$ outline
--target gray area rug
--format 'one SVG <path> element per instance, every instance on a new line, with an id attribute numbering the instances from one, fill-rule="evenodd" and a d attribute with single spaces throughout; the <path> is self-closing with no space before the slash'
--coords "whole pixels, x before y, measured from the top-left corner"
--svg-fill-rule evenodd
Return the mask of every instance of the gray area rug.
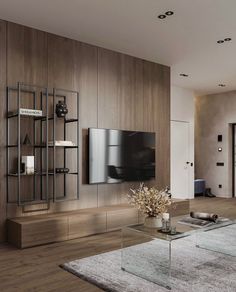
<path id="1" fill-rule="evenodd" d="M 169 290 L 152 282 L 141 278 L 147 276 L 153 281 L 157 280 L 165 284 L 170 284 L 173 292 L 236 292 L 236 257 L 214 252 L 204 249 L 195 247 L 196 240 L 195 235 L 187 238 L 176 240 L 172 245 L 171 279 L 169 283 L 168 270 L 168 249 L 167 242 L 153 240 L 149 242 L 140 244 L 120 250 L 110 252 L 74 261 L 64 264 L 61 267 L 79 277 L 99 287 L 105 291 L 116 292 L 165 292 Z M 236 252 L 236 225 L 226 227 L 209 232 L 208 231 L 209 239 L 214 240 L 215 246 L 232 247 L 231 251 Z M 141 277 L 136 276 L 121 269 L 121 258 L 126 268 L 136 273 L 138 272 Z"/>

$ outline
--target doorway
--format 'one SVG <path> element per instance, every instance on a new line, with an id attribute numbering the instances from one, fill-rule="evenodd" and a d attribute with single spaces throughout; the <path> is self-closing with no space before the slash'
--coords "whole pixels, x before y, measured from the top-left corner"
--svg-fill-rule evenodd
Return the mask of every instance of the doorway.
<path id="1" fill-rule="evenodd" d="M 190 191 L 192 182 L 190 174 L 191 168 L 193 167 L 193 163 L 189 160 L 190 154 L 190 141 L 189 137 L 190 133 L 190 127 L 189 122 L 179 121 L 171 121 L 171 191 L 173 198 L 184 199 L 189 199 L 191 196 Z"/>
<path id="2" fill-rule="evenodd" d="M 232 124 L 232 197 L 235 197 L 236 189 L 236 124 Z"/>

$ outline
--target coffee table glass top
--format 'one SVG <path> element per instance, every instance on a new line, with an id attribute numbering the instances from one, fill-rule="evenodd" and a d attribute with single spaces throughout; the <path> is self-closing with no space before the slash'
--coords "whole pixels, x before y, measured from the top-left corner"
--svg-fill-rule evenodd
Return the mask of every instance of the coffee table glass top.
<path id="1" fill-rule="evenodd" d="M 134 230 L 134 231 L 141 232 L 153 238 L 165 240 L 170 241 L 189 236 L 197 232 L 204 232 L 220 228 L 231 225 L 236 223 L 236 220 L 230 220 L 222 222 L 216 223 L 212 225 L 205 227 L 197 227 L 179 223 L 178 222 L 182 217 L 173 217 L 171 220 L 171 225 L 172 227 L 176 227 L 176 234 L 173 235 L 169 233 L 164 233 L 160 230 L 158 230 L 154 228 L 148 228 L 146 227 L 142 224 L 133 225 L 125 227 L 126 228 L 130 228 Z"/>
<path id="2" fill-rule="evenodd" d="M 183 216 L 171 218 L 171 226 L 176 228 L 177 234 L 173 235 L 164 233 L 159 230 L 145 227 L 143 224 L 127 226 L 122 228 L 122 241 L 121 264 L 121 269 L 125 271 L 169 289 L 175 286 L 175 282 L 173 276 L 176 272 L 180 280 L 183 273 L 183 282 L 189 271 L 188 265 L 186 266 L 185 258 L 180 255 L 177 247 L 180 241 L 176 240 L 193 235 L 193 239 L 187 240 L 188 244 L 182 246 L 185 246 L 185 251 L 191 256 L 195 253 L 195 248 L 199 248 L 225 254 L 236 257 L 235 230 L 235 226 L 236 220 L 230 220 L 218 223 L 205 227 L 196 227 L 178 223 Z M 179 273 L 181 266 L 181 273 Z M 198 278 L 201 270 L 200 268 Z"/>

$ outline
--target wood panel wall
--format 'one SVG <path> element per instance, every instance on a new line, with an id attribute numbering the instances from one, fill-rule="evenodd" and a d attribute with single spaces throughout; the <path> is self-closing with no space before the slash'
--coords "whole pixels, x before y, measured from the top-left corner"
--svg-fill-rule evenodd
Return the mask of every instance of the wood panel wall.
<path id="1" fill-rule="evenodd" d="M 5 117 L 6 109 L 6 97 L 5 99 L 6 93 L 6 24 L 4 21 L 0 21 L 0 95 L 1 99 L 0 114 L 0 163 L 1 170 L 0 173 L 0 242 L 5 239 L 5 231 L 6 209 L 6 179 L 5 175 L 6 169 L 6 151 L 5 147 L 6 143 L 6 121 Z"/>
<path id="2" fill-rule="evenodd" d="M 80 169 L 80 197 L 79 201 L 73 201 L 51 204 L 49 212 L 80 209 L 81 208 L 96 207 L 125 202 L 125 194 L 131 186 L 129 183 L 108 185 L 87 185 L 87 132 L 89 127 L 111 128 L 118 129 L 152 131 L 156 132 L 157 152 L 156 181 L 152 182 L 161 188 L 170 184 L 170 70 L 171 68 L 101 48 L 8 22 L 2 21 L 0 25 L 0 55 L 1 93 L 2 105 L 5 105 L 5 85 L 15 85 L 18 81 L 45 86 L 69 89 L 79 91 L 80 99 Z M 5 106 L 0 110 L 1 130 L 1 163 L 0 176 L 1 182 L 0 213 L 0 227 L 1 239 L 3 239 L 5 217 L 11 218 L 18 216 L 25 216 L 21 209 L 12 204 L 6 206 L 5 173 Z"/>

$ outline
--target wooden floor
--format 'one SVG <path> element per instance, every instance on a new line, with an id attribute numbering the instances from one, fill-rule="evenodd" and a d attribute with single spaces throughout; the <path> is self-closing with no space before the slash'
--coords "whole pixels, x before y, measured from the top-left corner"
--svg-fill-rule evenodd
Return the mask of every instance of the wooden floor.
<path id="1" fill-rule="evenodd" d="M 190 201 L 190 210 L 193 211 L 199 211 L 218 214 L 219 216 L 231 218 L 232 219 L 236 219 L 236 198 L 227 199 L 223 198 L 208 198 L 200 197 Z"/>
<path id="2" fill-rule="evenodd" d="M 120 248 L 121 240 L 121 233 L 118 231 L 100 235 L 43 246 L 19 250 L 6 244 L 0 246 L 0 292 L 39 292 L 37 291 L 47 292 L 51 291 L 58 292 L 67 292 L 71 291 L 76 292 L 94 292 L 103 291 L 86 282 L 59 268 L 60 264 L 73 260 Z M 199 198 L 191 201 L 191 210 L 200 211 L 214 212 L 226 217 L 236 218 L 236 199 L 215 199 Z"/>

